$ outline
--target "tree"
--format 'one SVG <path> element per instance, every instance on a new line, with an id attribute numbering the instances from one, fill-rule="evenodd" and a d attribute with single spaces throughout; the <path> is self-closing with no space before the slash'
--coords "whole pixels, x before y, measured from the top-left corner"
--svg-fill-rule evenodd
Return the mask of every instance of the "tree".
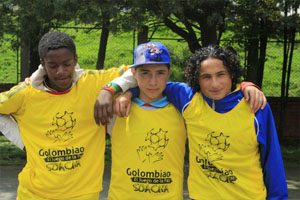
<path id="1" fill-rule="evenodd" d="M 284 40 L 283 57 L 282 75 L 281 86 L 281 104 L 280 121 L 279 132 L 281 137 L 283 137 L 284 132 L 286 129 L 286 123 L 285 119 L 287 104 L 289 93 L 289 85 L 292 62 L 295 39 L 295 35 L 298 27 L 298 32 L 299 30 L 299 21 L 300 19 L 298 13 L 300 2 L 288 1 L 284 1 L 282 6 L 284 9 L 284 16 L 282 21 L 283 23 L 283 36 Z"/>
<path id="2" fill-rule="evenodd" d="M 193 52 L 198 49 L 202 46 L 206 46 L 210 44 L 219 44 L 219 40 L 224 30 L 224 12 L 227 5 L 229 1 L 223 0 L 214 0 L 210 1 L 200 0 L 175 0 L 163 1 L 158 0 L 154 1 L 146 1 L 148 10 L 152 15 L 157 17 L 157 20 L 162 22 L 166 26 L 185 40 L 188 44 L 190 51 Z"/>
<path id="3" fill-rule="evenodd" d="M 89 24 L 93 25 L 94 28 L 102 30 L 101 31 L 99 43 L 98 55 L 96 67 L 98 69 L 102 69 L 104 66 L 106 53 L 106 49 L 109 36 L 110 32 L 116 32 L 120 30 L 118 27 L 119 26 L 118 22 L 118 16 L 121 14 L 126 2 L 125 0 L 94 0 L 90 1 L 77 1 L 78 8 L 76 9 L 75 13 L 78 17 L 77 18 L 77 22 Z"/>
<path id="4" fill-rule="evenodd" d="M 167 27 L 185 40 L 188 44 L 190 51 L 193 52 L 202 46 L 206 46 L 210 44 L 218 44 L 224 29 L 224 24 L 225 8 L 228 4 L 228 0 L 214 0 L 210 1 L 200 0 L 150 0 L 143 1 L 133 0 L 129 0 L 123 4 L 124 6 L 120 13 L 123 22 L 120 23 L 123 29 L 128 31 L 128 28 L 139 30 L 143 30 L 143 27 L 147 26 L 149 31 L 163 25 Z"/>
<path id="5" fill-rule="evenodd" d="M 235 0 L 229 8 L 227 18 L 228 16 L 228 30 L 234 33 L 235 40 L 236 39 L 244 42 L 245 49 L 247 53 L 246 56 L 246 61 L 245 65 L 247 69 L 246 79 L 254 82 L 261 87 L 263 78 L 264 66 L 266 55 L 267 44 L 268 38 L 274 34 L 278 25 L 280 16 L 280 10 L 277 3 L 277 0 Z"/>
<path id="6" fill-rule="evenodd" d="M 14 8 L 13 4 L 11 0 L 4 0 L 0 2 L 0 39 L 0 43 L 2 39 L 4 34 L 7 33 L 16 31 L 15 30 L 13 13 Z"/>

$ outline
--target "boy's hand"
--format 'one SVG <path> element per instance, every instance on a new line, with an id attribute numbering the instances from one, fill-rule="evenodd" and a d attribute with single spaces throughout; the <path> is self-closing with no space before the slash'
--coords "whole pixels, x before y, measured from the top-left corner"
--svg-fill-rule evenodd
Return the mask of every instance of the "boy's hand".
<path id="1" fill-rule="evenodd" d="M 127 117 L 129 114 L 131 106 L 131 101 L 132 93 L 129 91 L 128 91 L 116 98 L 115 103 L 114 110 L 116 115 L 120 117 Z"/>
<path id="2" fill-rule="evenodd" d="M 251 108 L 251 112 L 255 113 L 259 109 L 263 109 L 266 105 L 267 101 L 265 96 L 263 92 L 254 86 L 248 86 L 244 89 L 243 93 L 244 93 L 245 100 L 249 103 Z"/>
<path id="3" fill-rule="evenodd" d="M 106 90 L 101 90 L 96 99 L 96 101 L 94 105 L 94 117 L 95 121 L 99 126 L 100 122 L 102 125 L 106 125 L 112 117 L 113 115 L 113 94 L 110 92 Z"/>

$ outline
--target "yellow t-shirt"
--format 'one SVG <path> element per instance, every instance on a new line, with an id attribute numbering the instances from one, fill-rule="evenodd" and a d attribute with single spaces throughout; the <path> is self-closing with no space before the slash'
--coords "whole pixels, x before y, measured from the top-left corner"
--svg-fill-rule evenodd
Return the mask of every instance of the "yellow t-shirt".
<path id="1" fill-rule="evenodd" d="M 96 124 L 94 120 L 94 105 L 95 99 L 102 86 L 110 81 L 119 75 L 119 69 L 114 68 L 103 71 L 92 70 L 86 71 L 84 73 L 70 91 L 64 94 L 53 94 L 27 86 L 23 83 L 13 88 L 9 91 L 0 94 L 0 113 L 7 114 L 13 114 L 17 121 L 20 129 L 22 139 L 26 147 L 27 161 L 26 165 L 19 175 L 19 184 L 34 194 L 43 198 L 56 199 L 66 199 L 85 194 L 98 192 L 102 190 L 102 178 L 104 166 L 105 136 L 105 132 L 103 127 Z"/>
<path id="2" fill-rule="evenodd" d="M 186 133 L 183 119 L 173 105 L 169 104 L 163 108 L 152 110 L 146 110 L 133 103 L 129 118 L 117 118 L 112 133 L 112 172 L 108 198 L 110 200 L 159 200 L 178 200 L 183 198 L 183 169 L 185 149 Z"/>
<path id="3" fill-rule="evenodd" d="M 243 99 L 237 106 L 227 113 L 218 113 L 211 109 L 200 94 L 196 93 L 191 102 L 183 114 L 187 128 L 189 143 L 189 150 L 190 168 L 188 180 L 188 185 L 190 198 L 195 199 L 206 199 L 204 200 L 219 199 L 234 200 L 239 199 L 248 200 L 261 199 L 266 199 L 266 190 L 263 179 L 263 175 L 260 160 L 260 155 L 254 127 L 254 114 L 250 112 L 250 108 Z"/>

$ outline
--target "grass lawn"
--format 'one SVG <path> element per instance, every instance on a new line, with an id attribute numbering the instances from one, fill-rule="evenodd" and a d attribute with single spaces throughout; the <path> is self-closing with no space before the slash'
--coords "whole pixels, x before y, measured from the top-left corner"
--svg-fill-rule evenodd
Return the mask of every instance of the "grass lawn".
<path id="1" fill-rule="evenodd" d="M 278 97 L 281 93 L 282 65 L 283 61 L 283 44 L 279 42 L 269 42 L 267 47 L 263 81 L 262 88 L 266 96 L 273 96 Z M 68 33 L 74 40 L 76 44 L 79 62 L 80 66 L 85 69 L 95 69 L 98 55 L 99 43 L 101 31 L 99 30 L 81 30 L 61 28 L 58 30 Z M 164 27 L 160 27 L 153 35 L 152 41 L 162 41 L 169 49 L 172 62 L 172 68 L 173 72 L 171 78 L 172 81 L 184 81 L 183 68 L 185 62 L 191 54 L 189 50 L 186 42 L 175 38 L 180 38 L 174 33 Z M 108 68 L 121 65 L 122 64 L 132 64 L 133 60 L 133 49 L 136 44 L 134 41 L 132 32 L 127 32 L 125 33 L 111 33 L 108 40 L 104 67 Z M 18 83 L 18 67 L 20 64 L 20 60 L 16 59 L 19 52 L 10 46 L 10 41 L 15 39 L 15 37 L 10 35 L 5 35 L 4 40 L 5 41 L 0 48 L 0 83 Z M 300 57 L 295 55 L 300 55 L 300 44 L 299 42 L 295 44 L 294 55 L 292 64 L 289 91 L 289 96 L 294 97 L 300 97 L 300 68 L 298 67 L 300 64 Z M 243 65 L 245 55 L 244 48 L 237 43 L 229 43 L 229 42 L 222 41 L 222 45 L 230 45 L 235 47 L 240 56 L 242 65 Z M 297 37 L 297 41 L 299 41 L 300 36 L 298 33 Z"/>
<path id="2" fill-rule="evenodd" d="M 21 164 L 25 162 L 26 157 L 24 151 L 23 151 L 14 145 L 3 136 L 0 136 L 0 165 L 6 165 L 17 164 Z"/>

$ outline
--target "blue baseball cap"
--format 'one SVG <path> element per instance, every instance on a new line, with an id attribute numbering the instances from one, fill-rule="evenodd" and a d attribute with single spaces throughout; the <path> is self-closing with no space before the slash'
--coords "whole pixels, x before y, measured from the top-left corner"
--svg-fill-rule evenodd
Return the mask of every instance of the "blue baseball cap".
<path id="1" fill-rule="evenodd" d="M 166 46 L 159 42 L 147 42 L 149 43 L 144 43 L 137 46 L 134 51 L 134 64 L 130 67 L 134 68 L 138 67 L 142 65 L 155 64 L 163 64 L 170 65 L 170 57 L 169 52 Z"/>

